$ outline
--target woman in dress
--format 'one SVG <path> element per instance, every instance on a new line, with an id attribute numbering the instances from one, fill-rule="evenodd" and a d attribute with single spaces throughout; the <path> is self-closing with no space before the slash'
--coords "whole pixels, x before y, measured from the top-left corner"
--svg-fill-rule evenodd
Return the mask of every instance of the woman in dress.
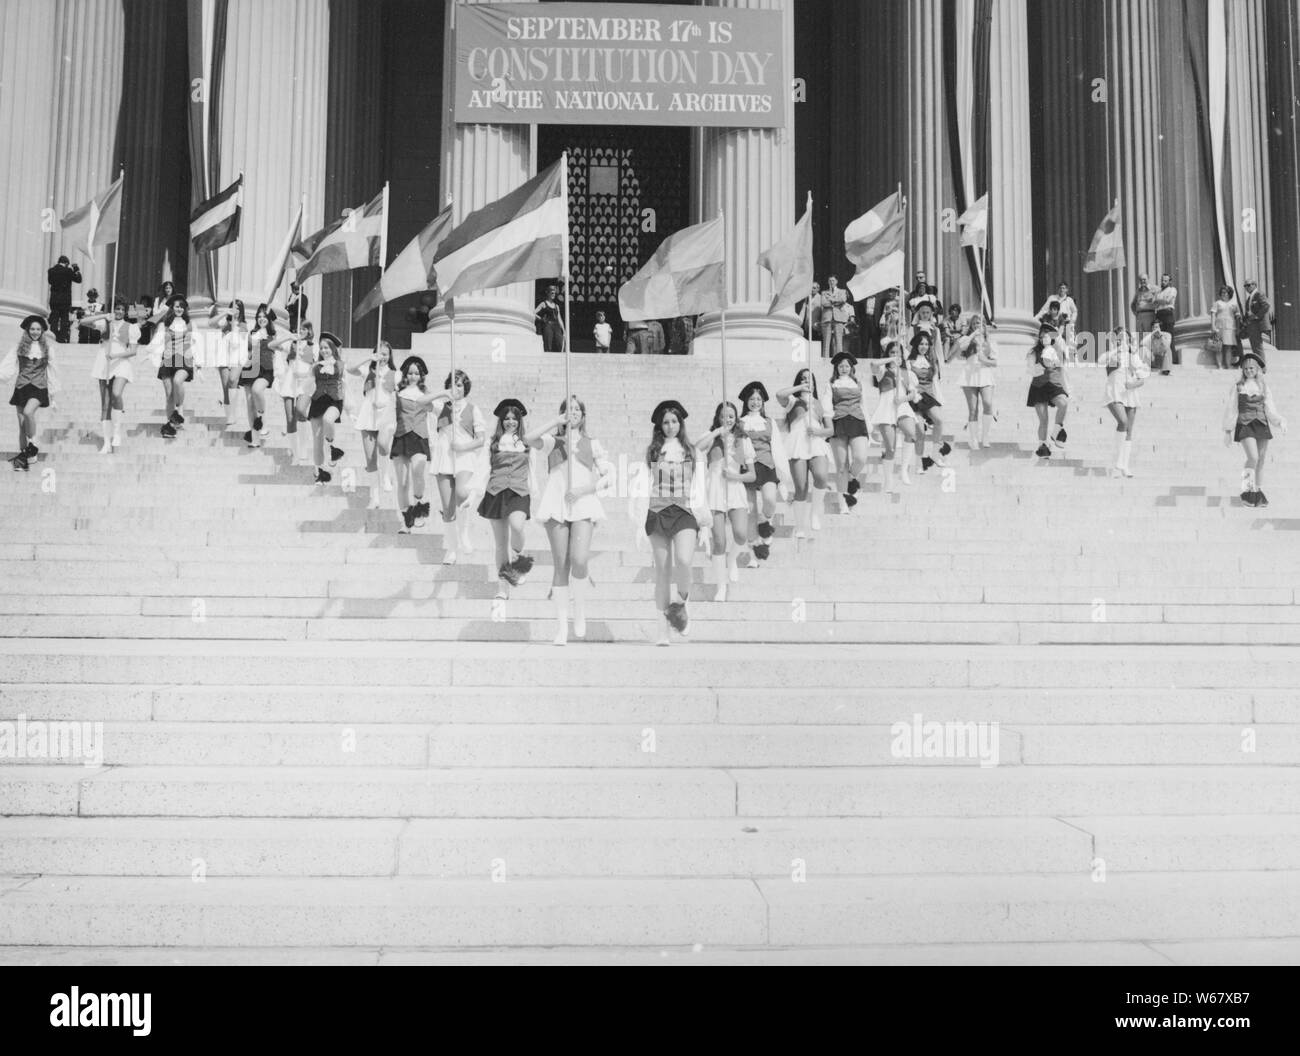
<path id="1" fill-rule="evenodd" d="M 166 311 L 153 338 L 153 356 L 158 365 L 157 377 L 162 383 L 166 406 L 166 420 L 161 429 L 161 436 L 174 439 L 177 435 L 176 427 L 184 424 L 185 419 L 182 413 L 186 394 L 186 386 L 195 376 L 195 344 L 194 329 L 188 313 L 188 303 L 184 297 L 174 296 L 168 303 Z"/>
<path id="2" fill-rule="evenodd" d="M 852 509 L 858 502 L 857 493 L 861 488 L 868 465 L 870 441 L 863 400 L 863 387 L 856 375 L 857 360 L 847 352 L 841 352 L 832 359 L 832 378 L 831 385 L 833 434 L 830 440 L 842 497 L 847 508 Z"/>
<path id="3" fill-rule="evenodd" d="M 1114 328 L 1102 361 L 1106 372 L 1105 401 L 1116 422 L 1116 452 L 1112 476 L 1133 477 L 1130 465 L 1134 424 L 1140 401 L 1140 390 L 1150 372 L 1140 348 L 1123 325 Z"/>
<path id="4" fill-rule="evenodd" d="M 55 342 L 45 317 L 33 315 L 24 319 L 21 325 L 22 335 L 16 347 L 0 366 L 0 378 L 14 378 L 14 388 L 9 403 L 15 408 L 18 422 L 18 452 L 10 461 L 16 471 L 28 471 L 31 460 L 36 458 L 39 449 L 34 441 L 37 431 L 37 410 L 50 406 L 50 393 L 56 389 L 51 354 Z"/>
<path id="5" fill-rule="evenodd" d="M 402 363 L 395 400 L 396 425 L 391 451 L 397 479 L 397 501 L 403 517 L 399 533 L 406 534 L 419 523 L 424 524 L 428 511 L 424 500 L 426 468 L 430 457 L 428 415 L 439 394 L 427 391 L 428 368 L 420 356 L 410 356 Z"/>
<path id="6" fill-rule="evenodd" d="M 648 498 L 644 529 L 653 553 L 655 573 L 655 606 L 660 615 L 659 645 L 669 645 L 671 629 L 684 636 L 689 632 L 688 602 L 692 578 L 693 560 L 698 541 L 699 521 L 692 511 L 691 493 L 697 482 L 695 451 L 687 438 L 684 425 L 688 413 L 676 400 L 664 400 L 656 407 L 651 417 L 653 432 L 645 457 L 649 478 Z M 679 600 L 671 601 L 671 591 L 675 583 Z"/>
<path id="7" fill-rule="evenodd" d="M 446 376 L 444 394 L 437 397 L 437 432 L 431 460 L 441 503 L 441 514 L 444 525 L 444 564 L 455 564 L 459 550 L 469 553 L 473 548 L 470 534 L 472 513 L 470 503 L 473 479 L 488 437 L 483 412 L 468 399 L 472 385 L 470 378 L 462 369 Z"/>
<path id="8" fill-rule="evenodd" d="M 883 488 L 886 493 L 894 492 L 894 475 L 895 455 L 902 449 L 915 444 L 918 425 L 910 400 L 918 393 L 916 377 L 902 360 L 900 341 L 892 340 L 887 345 L 893 352 L 889 359 L 872 363 L 873 383 L 878 393 L 876 405 L 869 422 L 880 438 L 882 449 Z M 902 483 L 910 485 L 911 481 L 907 458 L 905 453 L 901 469 Z M 902 444 L 898 443 L 901 432 Z"/>
<path id="9" fill-rule="evenodd" d="M 353 422 L 361 436 L 369 481 L 370 497 L 368 509 L 380 509 L 380 476 L 383 475 L 382 490 L 392 490 L 392 481 L 389 472 L 389 460 L 396 424 L 394 407 L 397 376 L 390 343 L 381 340 L 376 350 L 364 361 L 348 368 L 349 374 L 364 375 L 362 401 Z"/>
<path id="10" fill-rule="evenodd" d="M 695 443 L 696 450 L 705 453 L 707 503 L 711 518 L 713 565 L 717 584 L 716 601 L 727 601 L 728 583 L 738 582 L 738 554 L 748 546 L 749 530 L 749 502 L 747 496 L 747 485 L 756 482 L 755 462 L 756 451 L 744 427 L 740 425 L 736 406 L 728 401 L 717 406 L 710 431 Z M 728 525 L 735 545 L 729 546 Z"/>
<path id="11" fill-rule="evenodd" d="M 1043 323 L 1036 341 L 1026 358 L 1031 378 L 1026 405 L 1034 409 L 1038 418 L 1038 437 L 1041 442 L 1035 453 L 1039 458 L 1051 458 L 1051 449 L 1048 445 L 1050 412 L 1055 409 L 1055 424 L 1051 438 L 1055 445 L 1063 448 L 1067 440 L 1065 422 L 1069 404 L 1068 383 L 1065 368 L 1065 349 L 1054 326 L 1049 323 Z"/>
<path id="12" fill-rule="evenodd" d="M 1266 507 L 1270 504 L 1262 489 L 1263 470 L 1273 426 L 1285 434 L 1287 424 L 1278 411 L 1264 373 L 1263 359 L 1252 350 L 1241 357 L 1241 372 L 1230 388 L 1223 418 L 1224 444 L 1230 446 L 1233 441 L 1240 443 L 1245 456 L 1242 502 L 1251 507 Z"/>
<path id="13" fill-rule="evenodd" d="M 105 334 L 105 340 L 99 344 L 90 375 L 98 381 L 100 395 L 103 442 L 100 451 L 104 455 L 122 444 L 121 434 L 125 387 L 134 379 L 132 360 L 138 355 L 141 328 L 127 319 L 127 303 L 120 297 L 114 305 L 112 316 L 103 313 L 86 317 L 83 325 L 94 326 Z"/>
<path id="14" fill-rule="evenodd" d="M 807 538 L 810 530 L 820 530 L 819 512 L 815 507 L 819 492 L 828 486 L 830 449 L 827 438 L 834 434 L 820 399 L 815 378 L 811 370 L 804 368 L 797 373 L 793 385 L 777 392 L 777 400 L 783 412 L 784 445 L 789 458 L 790 470 L 795 488 L 794 501 L 795 536 L 796 540 Z"/>
<path id="15" fill-rule="evenodd" d="M 937 344 L 932 333 L 918 328 L 912 337 L 907 365 L 917 381 L 917 388 L 911 402 L 917 418 L 914 445 L 921 473 L 927 472 L 932 465 L 944 466 L 946 456 L 951 453 L 951 445 L 945 437 L 945 428 L 939 389 L 940 357 Z M 933 457 L 925 456 L 926 436 L 926 423 L 931 427 L 939 444 Z"/>
<path id="16" fill-rule="evenodd" d="M 556 603 L 557 632 L 553 644 L 567 644 L 570 589 L 574 606 L 573 634 L 578 638 L 586 637 L 585 598 L 588 588 L 591 539 L 595 526 L 605 515 L 597 494 L 601 484 L 612 476 L 614 470 L 600 444 L 588 435 L 586 405 L 574 394 L 560 404 L 559 416 L 528 437 L 540 440 L 549 473 L 536 512 L 546 528 L 553 559 L 551 597 Z"/>
<path id="17" fill-rule="evenodd" d="M 794 490 L 783 445 L 782 431 L 764 411 L 769 395 L 760 381 L 751 381 L 740 391 L 739 400 L 745 411 L 740 423 L 755 452 L 753 467 L 754 479 L 745 484 L 751 510 L 749 537 L 755 558 L 761 563 L 770 557 L 770 540 L 774 534 L 773 521 L 781 485 L 790 493 Z"/>
<path id="18" fill-rule="evenodd" d="M 988 335 L 983 315 L 976 311 L 968 319 L 962 336 L 955 342 L 955 351 L 961 362 L 961 385 L 968 409 L 967 438 L 969 448 L 973 451 L 988 446 L 988 435 L 992 422 L 996 420 L 993 402 L 997 362 L 995 350 Z"/>
<path id="19" fill-rule="evenodd" d="M 281 398 L 285 417 L 285 434 L 294 464 L 304 463 L 305 457 L 299 437 L 298 422 L 308 422 L 312 400 L 318 384 L 314 367 L 319 353 L 312 322 L 304 320 L 298 333 L 286 333 L 272 340 L 271 347 L 274 353 L 272 390 Z M 317 459 L 315 463 L 319 480 L 322 463 Z"/>
<path id="20" fill-rule="evenodd" d="M 1210 314 L 1212 330 L 1219 346 L 1215 358 L 1215 366 L 1225 370 L 1237 365 L 1240 355 L 1240 346 L 1238 335 L 1241 325 L 1240 315 L 1232 289 L 1224 284 L 1218 291 L 1218 297 L 1211 307 Z"/>
<path id="21" fill-rule="evenodd" d="M 341 353 L 341 341 L 329 331 L 321 334 L 317 356 L 311 368 L 315 384 L 314 392 L 308 405 L 307 418 L 312 428 L 315 482 L 319 484 L 329 483 L 333 477 L 325 468 L 327 452 L 329 464 L 333 467 L 345 453 L 334 445 L 335 427 L 342 416 L 344 405 L 344 374 L 347 368 Z"/>
<path id="22" fill-rule="evenodd" d="M 500 401 L 494 412 L 497 423 L 489 445 L 489 475 L 483 498 L 478 507 L 478 514 L 491 523 L 495 542 L 495 561 L 498 577 L 497 599 L 508 599 L 510 587 L 520 585 L 533 566 L 533 559 L 524 554 L 524 527 L 531 514 L 531 465 L 530 448 L 542 449 L 542 438 L 525 436 L 526 407 L 520 400 L 510 398 Z"/>
<path id="23" fill-rule="evenodd" d="M 231 420 L 231 408 L 230 393 L 233 386 L 237 384 L 237 376 L 248 363 L 248 338 L 244 302 L 236 299 L 224 307 L 214 304 L 210 312 L 210 318 L 216 326 L 216 339 L 209 345 L 212 363 L 218 371 L 223 411 L 228 426 Z"/>
<path id="24" fill-rule="evenodd" d="M 249 336 L 249 355 L 238 385 L 245 390 L 247 417 L 250 429 L 242 435 L 249 447 L 259 448 L 265 435 L 264 422 L 268 392 L 275 379 L 277 329 L 275 325 L 277 317 L 275 310 L 262 303 L 256 310 L 254 330 Z"/>

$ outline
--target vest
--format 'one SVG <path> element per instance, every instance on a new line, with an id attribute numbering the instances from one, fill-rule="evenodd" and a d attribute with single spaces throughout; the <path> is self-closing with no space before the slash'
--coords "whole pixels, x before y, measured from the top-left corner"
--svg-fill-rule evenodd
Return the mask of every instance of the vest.
<path id="1" fill-rule="evenodd" d="M 656 464 L 649 467 L 651 472 L 649 506 L 650 512 L 658 512 L 674 506 L 684 510 L 688 508 L 694 464 L 688 461 L 676 462 L 668 462 L 661 458 Z"/>
<path id="2" fill-rule="evenodd" d="M 859 384 L 855 383 L 851 385 L 832 384 L 831 390 L 833 406 L 833 419 L 841 419 L 850 417 L 865 421 L 865 415 L 862 404 L 862 392 Z"/>
<path id="3" fill-rule="evenodd" d="M 576 460 L 590 471 L 594 472 L 596 468 L 593 447 L 589 437 L 582 435 L 576 447 Z M 555 445 L 548 456 L 548 470 L 553 471 L 567 459 L 567 445 L 557 437 Z"/>
<path id="4" fill-rule="evenodd" d="M 937 398 L 934 386 L 936 374 L 936 365 L 932 355 L 924 358 L 918 357 L 908 360 L 908 367 L 917 378 L 918 387 L 922 393 L 929 395 L 933 398 Z"/>
<path id="5" fill-rule="evenodd" d="M 520 495 L 529 495 L 529 453 L 526 449 L 522 451 L 503 451 L 498 449 L 491 452 L 491 467 L 486 493 L 494 495 L 508 489 Z"/>
<path id="6" fill-rule="evenodd" d="M 770 468 L 775 469 L 771 443 L 771 423 L 764 417 L 759 419 L 762 423 L 761 430 L 752 430 L 747 422 L 749 416 L 741 420 L 755 451 L 755 461 Z"/>
<path id="7" fill-rule="evenodd" d="M 171 326 L 165 326 L 163 331 L 164 337 L 164 349 L 162 359 L 162 366 L 174 368 L 189 367 L 193 365 L 191 346 L 191 335 L 188 329 L 177 333 Z"/>
<path id="8" fill-rule="evenodd" d="M 397 426 L 395 433 L 398 436 L 413 433 L 428 440 L 427 405 L 419 404 L 398 395 L 396 402 Z"/>
<path id="9" fill-rule="evenodd" d="M 467 399 L 464 403 L 460 417 L 460 424 L 465 431 L 472 435 L 474 430 L 474 421 L 473 406 Z M 449 401 L 443 403 L 438 414 L 438 428 L 440 429 L 451 424 L 453 414 L 451 401 Z"/>
<path id="10" fill-rule="evenodd" d="M 342 387 L 343 381 L 341 373 L 341 365 L 337 359 L 334 363 L 334 374 L 316 373 L 316 394 L 328 396 L 329 398 L 337 400 L 342 398 Z"/>
<path id="11" fill-rule="evenodd" d="M 1044 374 L 1035 377 L 1032 384 L 1041 386 L 1051 384 L 1063 388 L 1063 369 L 1059 362 L 1056 367 L 1048 368 Z M 1034 352 L 1035 360 L 1041 366 L 1043 348 L 1037 347 Z"/>
<path id="12" fill-rule="evenodd" d="M 1251 394 L 1238 391 L 1238 423 L 1245 424 L 1256 421 L 1267 422 L 1266 404 L 1266 392 L 1262 388 L 1259 393 Z"/>
<path id="13" fill-rule="evenodd" d="M 270 339 L 263 330 L 263 335 L 258 341 L 258 356 L 255 362 L 260 371 L 268 372 L 274 370 L 274 352 L 270 346 Z"/>
<path id="14" fill-rule="evenodd" d="M 36 359 L 25 356 L 18 356 L 19 371 L 15 383 L 16 389 L 29 385 L 42 389 L 48 389 L 48 376 L 47 372 L 48 356 L 37 346 L 36 351 L 40 353 L 40 358 Z"/>

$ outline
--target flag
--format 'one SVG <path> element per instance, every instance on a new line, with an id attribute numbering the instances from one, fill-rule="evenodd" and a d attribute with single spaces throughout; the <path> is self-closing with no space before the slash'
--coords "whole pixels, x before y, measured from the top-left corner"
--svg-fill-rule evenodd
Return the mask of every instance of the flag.
<path id="1" fill-rule="evenodd" d="M 433 261 L 441 296 L 444 300 L 476 290 L 487 290 L 523 280 L 558 276 L 563 269 L 563 241 L 567 236 L 567 219 L 564 196 L 565 157 L 503 197 L 468 215 L 442 242 Z"/>
<path id="2" fill-rule="evenodd" d="M 904 277 L 904 211 L 900 192 L 895 192 L 845 228 L 845 252 L 848 260 L 856 265 L 856 272 L 847 285 L 855 300 L 861 300 L 883 290 L 900 287 Z"/>
<path id="3" fill-rule="evenodd" d="M 433 261 L 441 245 L 452 229 L 452 209 L 450 205 L 416 236 L 395 258 L 382 275 L 379 282 L 366 296 L 354 311 L 353 318 L 359 319 L 380 305 L 407 294 L 434 289 L 437 283 Z"/>
<path id="4" fill-rule="evenodd" d="M 1125 259 L 1120 222 L 1120 207 L 1118 201 L 1107 214 L 1093 239 L 1082 268 L 1085 273 L 1113 270 L 1125 266 Z"/>
<path id="5" fill-rule="evenodd" d="M 381 252 L 385 221 L 384 196 L 382 192 L 365 206 L 355 209 L 293 246 L 292 252 L 303 262 L 296 269 L 296 281 L 301 282 L 311 275 L 343 271 L 366 266 L 382 265 Z"/>
<path id="6" fill-rule="evenodd" d="M 238 240 L 242 209 L 240 204 L 243 178 L 242 172 L 234 183 L 214 196 L 200 203 L 193 211 L 190 224 L 191 238 L 195 252 L 199 254 L 206 253 Z"/>
<path id="7" fill-rule="evenodd" d="M 73 248 L 79 250 L 90 260 L 94 260 L 92 249 L 93 245 L 115 243 L 119 236 L 121 196 L 124 177 L 120 176 L 110 186 L 85 204 L 69 213 L 60 220 L 60 226 L 65 231 L 72 231 Z"/>
<path id="8" fill-rule="evenodd" d="M 813 236 L 811 219 L 812 197 L 809 192 L 805 212 L 790 235 L 773 245 L 758 258 L 758 264 L 771 272 L 776 291 L 768 310 L 769 316 L 808 297 L 814 275 L 812 250 Z"/>
<path id="9" fill-rule="evenodd" d="M 986 191 L 957 221 L 958 226 L 964 228 L 960 237 L 960 245 L 965 246 L 985 247 L 987 238 L 988 212 L 988 195 Z"/>
<path id="10" fill-rule="evenodd" d="M 301 199 L 295 217 L 267 273 L 266 286 L 267 293 L 263 300 L 264 303 L 270 304 L 279 288 L 292 253 L 292 247 L 300 240 L 304 208 Z"/>
<path id="11" fill-rule="evenodd" d="M 679 230 L 664 240 L 651 258 L 618 292 L 620 313 L 624 321 L 671 318 L 721 310 L 725 307 L 724 277 L 725 273 L 724 228 L 722 218 Z"/>

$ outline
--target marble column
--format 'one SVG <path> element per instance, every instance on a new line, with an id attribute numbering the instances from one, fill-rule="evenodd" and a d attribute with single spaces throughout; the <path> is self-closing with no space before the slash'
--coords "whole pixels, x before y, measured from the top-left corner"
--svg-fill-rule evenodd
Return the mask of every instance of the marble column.
<path id="1" fill-rule="evenodd" d="M 990 212 L 988 257 L 995 317 L 1001 342 L 1013 348 L 1027 345 L 1037 330 L 1033 317 L 1033 225 L 1030 166 L 1028 48 L 1025 0 L 995 0 L 992 14 L 990 70 Z"/>
<path id="2" fill-rule="evenodd" d="M 1300 262 L 1300 241 L 1282 233 L 1300 231 L 1300 15 L 1293 0 L 1266 0 L 1266 29 L 1268 90 L 1270 199 L 1273 227 L 1279 234 L 1274 243 L 1273 268 L 1273 286 L 1266 291 L 1277 312 L 1276 340 L 1280 348 L 1300 348 Z"/>
<path id="3" fill-rule="evenodd" d="M 52 189 L 55 208 L 61 213 L 81 205 L 108 187 L 119 174 L 114 162 L 123 90 L 125 22 L 121 0 L 57 0 L 55 7 L 58 84 L 55 102 L 55 121 L 51 142 Z M 73 251 L 71 238 L 59 231 L 53 233 L 49 254 L 52 260 L 64 253 L 80 265 L 84 280 L 80 293 L 96 287 L 105 303 L 109 300 L 114 247 L 110 244 L 91 247 L 94 262 Z"/>
<path id="4" fill-rule="evenodd" d="M 794 104 L 787 84 L 784 91 L 786 123 L 782 129 L 703 129 L 699 158 L 700 220 L 715 217 L 721 209 L 726 215 L 726 251 L 728 255 L 727 326 L 729 349 L 731 340 L 775 340 L 786 343 L 801 334 L 798 318 L 789 310 L 770 317 L 767 312 L 773 293 L 770 274 L 756 263 L 761 253 L 793 229 L 796 217 L 794 174 Z M 793 76 L 793 0 L 710 0 L 705 6 L 781 11 L 783 24 L 784 76 L 787 83 Z M 710 312 L 702 317 L 696 339 L 718 336 L 721 316 Z"/>
<path id="5" fill-rule="evenodd" d="M 943 0 L 912 0 L 907 6 L 906 48 L 907 60 L 907 162 L 904 194 L 907 200 L 905 255 L 905 286 L 910 289 L 915 271 L 925 270 L 929 282 L 937 286 L 945 302 L 960 296 L 955 286 L 957 269 L 966 266 L 956 237 L 946 239 L 941 229 L 942 209 L 954 206 L 948 145 L 943 46 Z"/>
<path id="6" fill-rule="evenodd" d="M 218 298 L 240 297 L 251 309 L 265 296 L 265 277 L 304 193 L 308 203 L 302 226 L 305 234 L 323 227 L 326 150 L 326 116 L 329 43 L 329 0 L 229 0 L 224 74 L 217 103 L 220 132 L 220 175 L 214 193 L 244 174 L 243 213 L 239 240 L 217 251 Z M 320 322 L 321 284 L 317 276 L 304 284 L 310 303 L 308 318 Z M 367 201 L 382 189 L 378 186 L 367 192 Z M 191 251 L 191 270 L 201 266 Z M 281 286 L 280 298 L 287 296 L 287 287 Z"/>
<path id="7" fill-rule="evenodd" d="M 1157 286 L 1160 272 L 1169 272 L 1179 291 L 1176 334 L 1179 341 L 1188 345 L 1201 342 L 1209 333 L 1208 311 L 1221 278 L 1216 263 L 1216 226 L 1213 187 L 1210 177 L 1208 119 L 1201 116 L 1196 89 L 1197 77 L 1205 84 L 1207 24 L 1205 4 L 1174 5 L 1158 4 L 1157 9 L 1157 39 L 1165 43 L 1158 61 L 1158 86 L 1164 243 L 1159 265 L 1152 268 L 1152 283 Z"/>
<path id="8" fill-rule="evenodd" d="M 453 202 L 453 222 L 459 224 L 468 214 L 504 196 L 536 174 L 533 138 L 534 126 L 526 125 L 457 124 L 454 120 L 455 36 L 455 4 L 447 3 L 445 10 L 446 24 L 443 79 L 444 116 L 442 133 L 441 198 Z M 526 281 L 488 291 L 479 291 L 455 298 L 454 307 L 458 342 L 463 335 L 480 339 L 492 336 L 509 338 L 512 346 L 539 351 L 542 345 L 534 326 L 534 282 Z M 441 304 L 431 319 L 430 331 L 441 334 L 451 327 Z M 497 0 L 468 0 L 489 3 Z"/>
<path id="9" fill-rule="evenodd" d="M 0 154 L 0 277 L 0 347 L 7 347 L 16 339 L 17 327 L 10 324 L 32 313 L 48 314 L 47 270 L 55 261 L 47 256 L 52 239 L 45 237 L 58 229 L 57 218 L 60 205 L 52 200 L 50 129 L 54 128 L 56 91 L 61 67 L 56 46 L 57 8 L 45 0 L 8 0 L 0 5 L 0 140 L 6 147 Z"/>
<path id="10" fill-rule="evenodd" d="M 1267 100 L 1265 13 L 1260 3 L 1226 3 L 1227 24 L 1227 132 L 1225 146 L 1225 219 L 1238 290 L 1246 279 L 1254 278 L 1269 296 L 1274 290 L 1272 220 L 1268 148 L 1269 128 Z"/>
<path id="11" fill-rule="evenodd" d="M 1158 61 L 1162 43 L 1157 20 L 1158 0 L 1108 0 L 1104 14 L 1105 49 L 1108 59 L 1106 68 L 1112 186 L 1121 203 L 1126 266 L 1119 271 L 1118 289 L 1122 294 L 1115 322 L 1123 320 L 1131 327 L 1136 319 L 1128 310 L 1140 275 L 1146 274 L 1154 287 L 1158 285 L 1165 240 L 1162 205 L 1161 128 L 1160 123 Z"/>

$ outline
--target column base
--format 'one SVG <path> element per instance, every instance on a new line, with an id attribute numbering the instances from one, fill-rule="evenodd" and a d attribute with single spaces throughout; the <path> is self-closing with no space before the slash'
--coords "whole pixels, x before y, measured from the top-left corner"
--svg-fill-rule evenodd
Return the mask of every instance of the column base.
<path id="1" fill-rule="evenodd" d="M 990 330 L 989 334 L 999 352 L 1008 351 L 1014 354 L 1027 354 L 1037 339 L 1040 324 L 1030 313 L 1022 310 L 1002 307 L 997 310 L 996 329 Z"/>
<path id="2" fill-rule="evenodd" d="M 1215 361 L 1205 347 L 1212 333 L 1208 319 L 1190 318 L 1175 322 L 1174 337 L 1183 365 L 1196 364 L 1207 366 L 1216 366 Z M 1239 342 L 1244 343 L 1244 327 L 1238 334 Z"/>
<path id="3" fill-rule="evenodd" d="M 48 304 L 35 301 L 20 291 L 8 290 L 0 290 L 0 347 L 7 348 L 17 343 L 19 338 L 18 327 L 22 320 L 31 315 L 39 315 L 48 319 L 50 312 Z"/>
<path id="4" fill-rule="evenodd" d="M 458 367 L 463 366 L 468 370 L 473 362 L 488 359 L 497 364 L 517 356 L 539 354 L 543 352 L 542 338 L 535 334 L 516 332 L 464 332 L 458 318 L 456 338 L 456 352 Z M 450 364 L 451 354 L 451 340 L 450 327 L 411 334 L 410 353 L 422 356 L 432 372 L 435 362 Z M 395 360 L 403 358 L 395 351 Z"/>

